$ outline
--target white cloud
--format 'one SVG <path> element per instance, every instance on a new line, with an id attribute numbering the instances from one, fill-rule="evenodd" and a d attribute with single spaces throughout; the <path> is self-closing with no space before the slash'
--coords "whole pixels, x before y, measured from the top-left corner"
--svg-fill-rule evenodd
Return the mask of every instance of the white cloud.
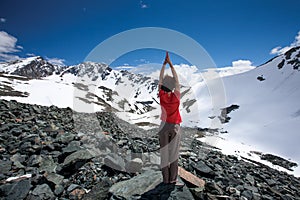
<path id="1" fill-rule="evenodd" d="M 140 1 L 140 7 L 143 9 L 149 8 L 149 5 L 143 1 Z"/>
<path id="2" fill-rule="evenodd" d="M 181 64 L 179 65 L 174 65 L 174 67 L 178 75 L 179 79 L 179 80 L 182 85 L 191 86 L 197 83 L 202 81 L 203 79 L 201 74 L 196 66 L 192 66 L 185 64 Z M 160 71 L 162 64 L 158 64 L 154 67 L 156 67 L 156 70 L 151 72 L 152 73 L 148 73 L 148 76 L 158 79 L 159 77 Z M 166 67 L 165 72 L 165 74 L 172 75 L 172 73 L 169 67 Z M 149 69 L 149 66 L 146 67 Z"/>
<path id="3" fill-rule="evenodd" d="M 37 56 L 33 53 L 27 53 L 26 55 L 30 57 L 32 57 Z"/>
<path id="4" fill-rule="evenodd" d="M 300 45 L 300 30 L 295 38 L 295 40 L 288 46 L 282 47 L 278 46 L 272 49 L 270 53 L 271 54 L 276 54 L 278 55 L 283 54 L 288 51 L 288 50 L 292 48 Z"/>
<path id="5" fill-rule="evenodd" d="M 16 55 L 11 54 L 17 52 L 19 52 L 22 48 L 21 46 L 17 45 L 16 46 L 17 40 L 17 38 L 13 37 L 15 36 L 10 35 L 6 32 L 2 31 L 0 31 L 0 60 L 9 61 L 14 60 L 20 58 Z"/>
<path id="6" fill-rule="evenodd" d="M 147 64 L 151 63 L 147 60 L 142 58 L 140 59 L 133 60 L 137 63 Z"/>
<path id="7" fill-rule="evenodd" d="M 215 68 L 203 69 L 196 67 L 198 66 L 190 65 L 186 64 L 174 65 L 174 67 L 178 75 L 181 84 L 187 86 L 192 86 L 202 82 L 205 78 L 206 80 L 211 79 L 223 77 L 237 74 L 245 72 L 255 68 L 250 60 L 238 60 L 232 62 L 232 66 L 229 66 L 221 68 Z M 153 63 L 143 64 L 131 69 L 130 71 L 136 73 L 140 73 L 146 75 L 155 79 L 159 79 L 160 70 L 163 64 Z M 165 74 L 172 75 L 172 73 L 168 65 L 167 65 L 165 70 Z"/>
<path id="8" fill-rule="evenodd" d="M 7 22 L 6 21 L 6 19 L 4 18 L 0 18 L 0 22 L 3 23 Z"/>
<path id="9" fill-rule="evenodd" d="M 278 47 L 273 48 L 270 53 L 271 54 L 276 54 L 280 51 L 281 47 L 278 46 Z"/>
<path id="10" fill-rule="evenodd" d="M 207 72 L 212 71 L 217 72 L 221 78 L 222 77 L 229 76 L 245 72 L 253 69 L 256 68 L 256 67 L 252 65 L 253 63 L 249 60 L 237 60 L 232 62 L 232 66 L 228 66 L 220 68 L 217 68 L 207 69 Z"/>
<path id="11" fill-rule="evenodd" d="M 17 55 L 2 53 L 0 51 L 0 62 L 3 61 L 12 61 L 20 59 L 21 58 Z"/>
<path id="12" fill-rule="evenodd" d="M 56 65 L 60 65 L 61 66 L 65 65 L 64 62 L 66 61 L 64 59 L 56 58 L 50 58 L 46 57 L 46 60 L 52 64 Z"/>
<path id="13" fill-rule="evenodd" d="M 136 67 L 130 66 L 125 64 L 124 66 L 119 66 L 115 68 L 118 70 L 130 70 L 135 68 Z"/>
<path id="14" fill-rule="evenodd" d="M 10 35 L 6 32 L 2 31 L 0 31 L 0 42 L 1 40 L 0 47 L 0 52 L 3 53 L 9 53 L 18 52 L 20 48 L 22 48 L 23 47 L 17 46 L 16 47 L 17 38 L 13 37 L 15 36 Z"/>
<path id="15" fill-rule="evenodd" d="M 145 4 L 143 4 L 142 3 L 141 8 L 147 8 L 149 7 Z"/>
<path id="16" fill-rule="evenodd" d="M 131 68 L 129 71 L 136 74 L 142 74 L 148 76 L 157 70 L 161 65 L 162 64 L 154 63 L 146 63 L 144 64 L 140 64 Z"/>
<path id="17" fill-rule="evenodd" d="M 203 82 L 204 78 L 207 79 L 212 78 L 218 78 L 228 76 L 245 72 L 255 68 L 250 60 L 238 60 L 232 62 L 232 66 L 229 66 L 221 68 L 216 68 L 202 69 L 197 67 L 197 66 L 185 64 L 173 65 L 178 75 L 181 84 L 187 86 L 192 86 L 197 84 Z M 118 69 L 127 68 L 130 72 L 142 74 L 153 78 L 158 80 L 162 63 L 148 63 L 146 64 L 142 64 L 135 67 L 128 66 L 128 65 L 117 67 Z M 169 66 L 167 65 L 165 70 L 165 74 L 172 75 L 172 73 Z"/>
<path id="18" fill-rule="evenodd" d="M 206 69 L 201 72 L 203 76 L 206 80 L 211 79 L 220 78 L 228 76 L 230 76 L 246 72 L 256 68 L 256 67 L 252 65 L 253 63 L 249 60 L 236 60 L 238 61 L 233 61 L 231 66 L 222 67 L 218 68 L 210 68 Z"/>
<path id="19" fill-rule="evenodd" d="M 232 63 L 232 67 L 241 67 L 239 68 L 246 67 L 253 67 L 252 64 L 253 63 L 249 60 L 236 60 L 238 61 L 233 61 Z"/>

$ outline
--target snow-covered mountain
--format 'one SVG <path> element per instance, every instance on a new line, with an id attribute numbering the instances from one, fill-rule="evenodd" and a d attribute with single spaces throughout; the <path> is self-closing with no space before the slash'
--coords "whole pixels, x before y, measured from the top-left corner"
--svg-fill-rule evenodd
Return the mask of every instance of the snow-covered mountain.
<path id="1" fill-rule="evenodd" d="M 135 74 L 124 70 L 115 70 L 104 64 L 99 63 L 87 62 L 72 66 L 64 67 L 54 66 L 46 62 L 40 57 L 33 57 L 14 62 L 1 64 L 0 67 L 3 71 L 0 76 L 2 91 L 2 98 L 9 99 L 14 99 L 21 102 L 27 103 L 47 105 L 56 105 L 60 107 L 70 107 L 77 111 L 84 112 L 91 112 L 107 110 L 115 112 L 121 117 L 135 124 L 148 126 L 159 124 L 159 119 L 160 109 L 157 94 L 157 85 L 158 81 L 156 79 L 139 74 Z M 191 113 L 191 108 L 196 101 L 189 86 L 182 86 L 182 96 L 183 102 L 182 113 Z M 33 63 L 37 63 L 37 69 L 34 69 Z M 39 75 L 34 78 L 32 71 Z M 48 76 L 43 72 L 47 72 Z M 9 94 L 14 93 L 14 95 Z"/>
<path id="2" fill-rule="evenodd" d="M 249 152 L 254 151 L 269 152 L 292 160 L 300 164 L 300 158 L 299 136 L 300 124 L 300 56 L 300 47 L 296 47 L 291 49 L 284 54 L 276 57 L 262 65 L 254 69 L 244 73 L 226 77 L 223 78 L 224 87 L 226 91 L 226 97 L 227 107 L 233 106 L 234 110 L 228 114 L 229 122 L 225 123 L 223 127 L 228 133 L 222 135 L 222 139 L 206 138 L 204 139 L 223 149 L 224 152 L 238 154 L 242 155 L 251 159 L 257 159 L 258 156 Z M 295 174 L 300 175 L 299 167 L 295 170 Z"/>
<path id="3" fill-rule="evenodd" d="M 300 62 L 300 47 L 296 47 L 258 67 L 253 69 L 210 69 L 194 75 L 186 74 L 182 75 L 186 80 L 180 82 L 187 84 L 181 86 L 181 105 L 180 109 L 183 120 L 183 126 L 210 128 L 212 121 L 219 121 L 222 126 L 221 132 L 228 132 L 217 136 L 207 137 L 203 139 L 229 153 L 239 153 L 246 157 L 254 159 L 255 155 L 248 152 L 257 150 L 276 154 L 300 163 L 300 150 L 297 143 L 299 141 L 298 130 L 300 130 L 300 74 L 299 70 Z M 114 112 L 122 119 L 145 128 L 150 128 L 159 124 L 160 108 L 157 93 L 157 86 L 158 80 L 154 77 L 149 77 L 122 70 L 115 70 L 104 64 L 87 62 L 72 66 L 55 66 L 48 63 L 40 57 L 33 57 L 14 62 L 0 64 L 0 92 L 1 98 L 10 100 L 14 99 L 20 102 L 50 106 L 68 107 L 81 112 L 110 111 Z M 212 71 L 218 74 L 218 80 L 225 95 L 221 96 L 212 93 L 205 78 L 200 78 Z M 224 98 L 224 104 L 216 110 L 213 98 Z M 299 169 L 296 174 L 300 175 Z"/>
<path id="4" fill-rule="evenodd" d="M 226 90 L 227 100 L 228 106 L 233 105 L 239 105 L 238 109 L 229 114 L 231 118 L 229 123 L 225 124 L 224 129 L 229 132 L 227 139 L 239 141 L 266 152 L 271 152 L 293 160 L 300 161 L 300 148 L 298 142 L 299 141 L 300 119 L 300 47 L 295 47 L 283 54 L 254 69 L 245 73 L 223 78 L 224 85 Z"/>
<path id="5" fill-rule="evenodd" d="M 4 63 L 0 64 L 0 72 L 3 72 L 8 74 L 24 76 L 31 79 L 39 79 L 43 77 L 46 77 L 53 74 L 54 73 L 58 73 L 60 69 L 60 67 L 52 64 L 48 62 L 41 57 L 39 56 L 35 56 L 37 57 L 29 57 L 25 59 L 12 61 L 13 62 Z"/>

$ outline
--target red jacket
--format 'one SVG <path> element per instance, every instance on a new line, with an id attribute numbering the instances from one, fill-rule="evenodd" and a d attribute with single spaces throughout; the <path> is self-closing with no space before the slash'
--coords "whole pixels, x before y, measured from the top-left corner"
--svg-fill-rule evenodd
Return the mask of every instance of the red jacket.
<path id="1" fill-rule="evenodd" d="M 170 95 L 166 92 L 161 89 L 159 91 L 160 102 L 162 114 L 161 112 L 161 120 L 166 122 L 174 124 L 178 124 L 182 122 L 181 116 L 179 111 L 180 99 L 180 92 L 175 90 L 175 92 L 171 92 Z"/>

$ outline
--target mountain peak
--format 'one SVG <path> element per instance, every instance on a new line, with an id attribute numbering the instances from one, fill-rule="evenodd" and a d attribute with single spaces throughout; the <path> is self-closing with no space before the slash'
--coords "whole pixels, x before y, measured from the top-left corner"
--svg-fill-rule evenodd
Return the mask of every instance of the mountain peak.
<path id="1" fill-rule="evenodd" d="M 282 55 L 283 57 L 283 58 L 279 64 L 277 65 L 278 69 L 280 69 L 284 66 L 286 65 L 290 65 L 292 66 L 294 70 L 299 70 L 300 66 L 300 46 L 296 46 L 298 47 L 294 47 L 289 50 Z"/>
<path id="2" fill-rule="evenodd" d="M 18 75 L 27 77 L 33 79 L 37 79 L 51 75 L 59 70 L 58 66 L 56 66 L 50 63 L 40 56 L 32 56 L 34 57 L 29 57 L 22 59 L 17 60 L 6 63 L 1 64 L 0 67 L 1 67 L 3 72 L 10 74 Z"/>

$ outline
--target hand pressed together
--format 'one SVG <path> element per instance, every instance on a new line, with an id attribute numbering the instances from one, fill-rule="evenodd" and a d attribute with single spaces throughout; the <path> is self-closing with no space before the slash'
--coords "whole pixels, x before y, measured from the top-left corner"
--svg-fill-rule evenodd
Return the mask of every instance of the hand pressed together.
<path id="1" fill-rule="evenodd" d="M 171 65 L 172 63 L 170 59 L 169 54 L 170 53 L 166 52 L 166 56 L 163 64 L 164 64 L 164 65 L 168 63 L 171 67 Z"/>

